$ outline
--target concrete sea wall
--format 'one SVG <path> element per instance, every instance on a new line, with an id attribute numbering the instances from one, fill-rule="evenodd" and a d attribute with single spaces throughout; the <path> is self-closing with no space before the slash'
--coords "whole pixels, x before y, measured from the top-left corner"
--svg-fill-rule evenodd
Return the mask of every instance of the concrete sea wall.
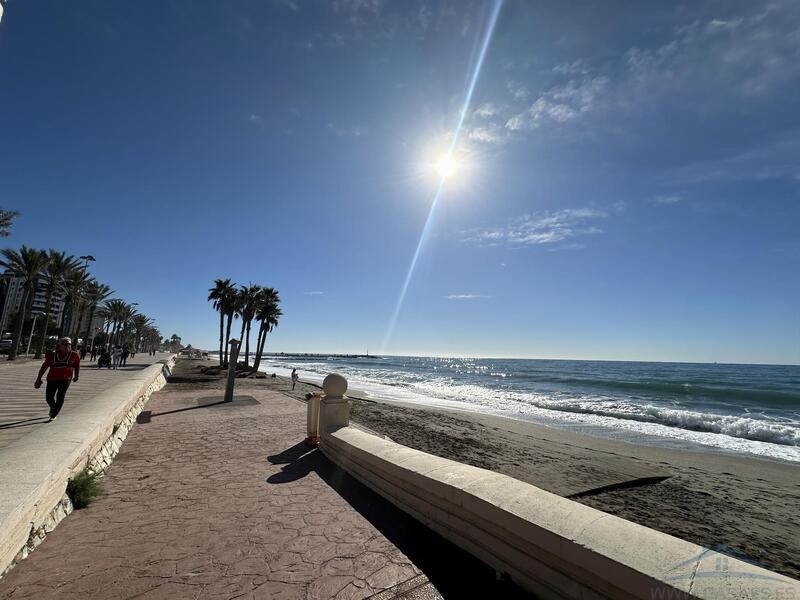
<path id="1" fill-rule="evenodd" d="M 322 397 L 319 426 L 321 450 L 330 460 L 395 505 L 458 546 L 471 553 L 540 598 L 577 599 L 727 599 L 800 600 L 800 582 L 737 559 L 617 517 L 548 492 L 507 476 L 428 454 L 349 426 L 349 404 L 343 396 L 347 383 L 339 376 L 332 376 L 334 385 L 324 384 L 328 396 Z"/>
<path id="2" fill-rule="evenodd" d="M 5 574 L 17 562 L 25 558 L 73 508 L 65 492 L 68 480 L 85 469 L 102 474 L 110 464 L 151 394 L 164 386 L 174 361 L 170 359 L 146 368 L 74 410 L 59 416 L 58 420 L 38 429 L 5 448 L 0 455 L 0 574 Z"/>

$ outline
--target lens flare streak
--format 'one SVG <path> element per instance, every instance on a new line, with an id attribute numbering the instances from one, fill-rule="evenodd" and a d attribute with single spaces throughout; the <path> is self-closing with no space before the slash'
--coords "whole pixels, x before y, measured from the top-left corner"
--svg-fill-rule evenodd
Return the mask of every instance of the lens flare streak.
<path id="1" fill-rule="evenodd" d="M 466 118 L 480 73 L 495 27 L 502 6 L 503 0 L 495 0 L 487 25 L 478 56 L 468 87 L 456 127 L 447 153 L 441 160 L 453 165 L 453 154 Z M 410 283 L 423 246 L 431 228 L 436 209 L 444 187 L 444 183 L 449 173 L 439 171 L 440 179 L 431 203 L 431 206 L 414 253 L 383 340 L 380 353 L 384 354 L 387 346 L 390 341 Z"/>

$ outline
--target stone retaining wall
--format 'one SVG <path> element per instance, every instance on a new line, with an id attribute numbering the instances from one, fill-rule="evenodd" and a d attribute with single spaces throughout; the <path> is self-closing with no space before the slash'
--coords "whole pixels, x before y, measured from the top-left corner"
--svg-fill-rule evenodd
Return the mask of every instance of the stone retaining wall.
<path id="1" fill-rule="evenodd" d="M 58 420 L 25 436 L 3 450 L 0 460 L 0 573 L 0 577 L 32 551 L 56 525 L 72 511 L 72 505 L 65 492 L 68 480 L 85 469 L 101 474 L 107 469 L 151 394 L 164 386 L 174 362 L 173 358 L 150 366 L 71 412 L 60 415 Z"/>
<path id="2" fill-rule="evenodd" d="M 543 598 L 682 599 L 724 599 L 800 600 L 800 582 L 550 493 L 510 477 L 421 452 L 343 424 L 341 400 L 334 400 L 332 411 L 322 399 L 321 449 L 330 460 L 409 514 L 507 576 L 522 587 Z"/>

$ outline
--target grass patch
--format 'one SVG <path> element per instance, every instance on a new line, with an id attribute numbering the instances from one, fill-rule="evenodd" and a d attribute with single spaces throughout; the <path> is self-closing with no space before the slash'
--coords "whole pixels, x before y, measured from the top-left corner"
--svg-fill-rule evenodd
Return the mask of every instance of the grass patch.
<path id="1" fill-rule="evenodd" d="M 68 481 L 67 488 L 67 493 L 75 509 L 81 509 L 86 507 L 97 497 L 101 495 L 102 491 L 99 474 L 89 473 L 86 469 Z"/>

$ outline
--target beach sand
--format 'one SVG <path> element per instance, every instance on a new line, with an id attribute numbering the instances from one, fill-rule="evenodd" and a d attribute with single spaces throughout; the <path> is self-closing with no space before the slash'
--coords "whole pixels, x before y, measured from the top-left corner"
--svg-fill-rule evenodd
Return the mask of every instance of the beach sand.
<path id="1" fill-rule="evenodd" d="M 800 578 L 800 466 L 735 455 L 657 448 L 579 434 L 528 422 L 463 412 L 354 398 L 351 420 L 402 444 L 439 456 L 502 473 L 598 509 L 672 535 L 749 561 L 794 578 Z M 280 377 L 245 381 L 244 385 L 265 385 L 301 400 L 308 391 L 319 391 L 318 386 L 301 382 L 293 392 L 289 380 Z"/>

